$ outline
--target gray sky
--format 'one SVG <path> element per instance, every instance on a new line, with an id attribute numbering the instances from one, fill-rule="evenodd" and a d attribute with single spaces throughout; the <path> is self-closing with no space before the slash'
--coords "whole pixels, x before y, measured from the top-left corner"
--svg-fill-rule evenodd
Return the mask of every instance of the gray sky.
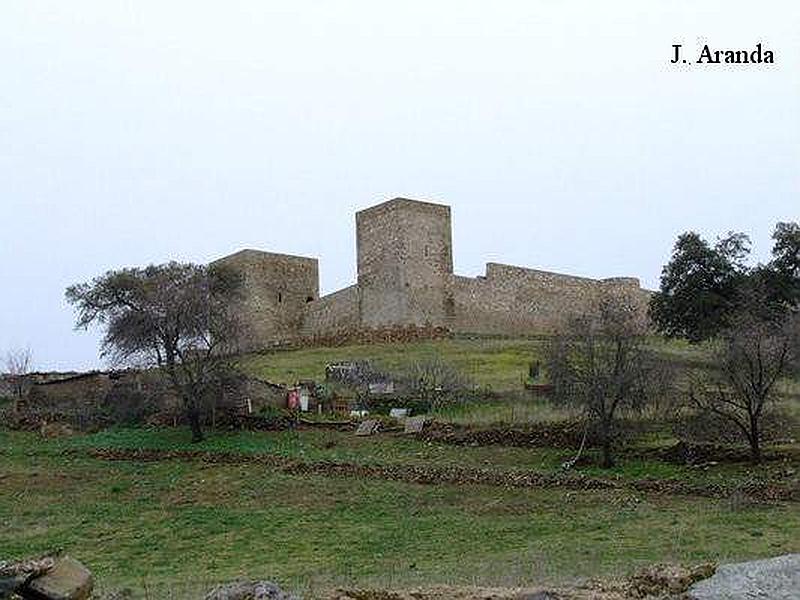
<path id="1" fill-rule="evenodd" d="M 455 268 L 460 274 L 478 275 L 489 260 L 595 277 L 634 275 L 653 288 L 677 234 L 691 228 L 711 236 L 737 229 L 751 234 L 760 260 L 766 258 L 775 221 L 800 219 L 800 3 L 793 1 L 541 1 L 266 2 L 3 0 L 0 4 L 0 353 L 13 346 L 31 346 L 37 369 L 64 369 L 97 366 L 97 335 L 72 331 L 73 313 L 63 300 L 63 288 L 109 269 L 174 259 L 204 262 L 245 247 L 319 257 L 323 293 L 351 284 L 355 276 L 354 211 L 398 195 L 443 202 L 453 206 Z M 776 53 L 776 65 L 672 67 L 671 44 L 684 43 L 692 56 L 705 41 L 715 48 L 752 48 L 760 41 Z"/>

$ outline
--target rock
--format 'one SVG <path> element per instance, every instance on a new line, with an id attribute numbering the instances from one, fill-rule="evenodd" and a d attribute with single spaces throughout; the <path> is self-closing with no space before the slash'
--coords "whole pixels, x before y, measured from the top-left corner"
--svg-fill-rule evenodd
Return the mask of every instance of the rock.
<path id="1" fill-rule="evenodd" d="M 67 556 L 65 556 L 57 561 L 51 570 L 42 575 L 31 580 L 16 593 L 29 600 L 86 600 L 90 595 L 93 588 L 93 580 L 91 572 L 78 561 Z"/>
<path id="2" fill-rule="evenodd" d="M 12 562 L 4 561 L 0 561 L 0 579 L 20 577 L 24 580 L 40 576 L 52 569 L 56 563 L 58 552 L 56 551 L 35 558 Z"/>
<path id="3" fill-rule="evenodd" d="M 297 600 L 296 597 L 283 591 L 280 587 L 271 582 L 265 581 L 237 581 L 218 586 L 205 596 L 204 600 Z"/>
<path id="4" fill-rule="evenodd" d="M 8 600 L 19 597 L 15 593 L 20 586 L 24 583 L 25 579 L 24 577 L 18 575 L 16 576 L 6 577 L 0 576 L 0 600 Z"/>
<path id="5" fill-rule="evenodd" d="M 50 553 L 40 557 L 12 562 L 4 561 L 0 561 L 0 600 L 19 598 L 16 593 L 28 580 L 38 577 L 46 573 L 54 567 L 56 560 L 56 553 Z"/>
<path id="6" fill-rule="evenodd" d="M 800 596 L 800 554 L 791 554 L 768 559 L 724 565 L 718 568 L 714 576 L 694 584 L 689 588 L 687 597 L 693 600 L 747 600 L 758 599 L 781 600 L 797 600 Z"/>
<path id="7" fill-rule="evenodd" d="M 531 593 L 523 594 L 514 598 L 514 600 L 561 600 L 561 597 L 557 593 L 545 590 Z"/>
<path id="8" fill-rule="evenodd" d="M 688 567 L 680 565 L 658 564 L 642 569 L 630 578 L 629 586 L 632 593 L 637 597 L 657 596 L 667 594 L 677 595 L 686 591 L 693 583 L 710 577 L 715 571 L 716 566 L 712 563 L 706 563 L 693 567 Z"/>

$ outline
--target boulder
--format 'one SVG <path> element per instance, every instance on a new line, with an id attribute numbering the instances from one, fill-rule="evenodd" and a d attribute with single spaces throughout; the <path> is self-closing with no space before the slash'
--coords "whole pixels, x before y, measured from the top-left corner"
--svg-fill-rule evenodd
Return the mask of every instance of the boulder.
<path id="1" fill-rule="evenodd" d="M 11 598 L 18 598 L 16 592 L 29 580 L 33 578 L 38 577 L 46 573 L 54 567 L 56 560 L 56 555 L 52 553 L 35 558 L 12 562 L 4 561 L 0 561 L 0 600 L 5 600 Z"/>
<path id="2" fill-rule="evenodd" d="M 797 600 L 800 596 L 800 554 L 790 554 L 768 559 L 724 565 L 719 567 L 711 578 L 696 583 L 689 588 L 687 595 L 691 600 L 750 600 L 756 598 L 775 600 Z"/>
<path id="3" fill-rule="evenodd" d="M 31 580 L 17 592 L 21 596 L 27 600 L 86 600 L 90 595 L 93 588 L 93 580 L 91 572 L 78 561 L 67 556 L 64 556 L 56 561 L 54 567 L 44 574 Z"/>
<path id="4" fill-rule="evenodd" d="M 204 600 L 297 600 L 296 597 L 283 591 L 280 587 L 271 582 L 265 581 L 236 581 L 215 587 L 210 593 L 205 596 Z"/>
<path id="5" fill-rule="evenodd" d="M 0 575 L 0 600 L 10 600 L 18 597 L 15 593 L 24 582 L 25 578 L 19 575 L 15 576 L 4 576 Z"/>

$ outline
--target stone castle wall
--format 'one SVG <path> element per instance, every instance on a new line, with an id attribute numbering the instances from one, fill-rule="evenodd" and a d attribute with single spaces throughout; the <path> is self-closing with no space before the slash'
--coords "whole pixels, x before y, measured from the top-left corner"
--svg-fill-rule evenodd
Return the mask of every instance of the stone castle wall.
<path id="1" fill-rule="evenodd" d="M 317 301 L 309 303 L 305 306 L 303 322 L 301 333 L 302 337 L 312 337 L 316 335 L 334 333 L 338 331 L 350 331 L 361 326 L 359 302 L 359 289 L 357 285 L 353 285 L 328 295 L 322 297 Z"/>
<path id="2" fill-rule="evenodd" d="M 490 334 L 542 333 L 551 332 L 570 318 L 586 310 L 605 292 L 626 293 L 642 302 L 646 301 L 647 293 L 641 290 L 637 279 L 629 278 L 598 280 L 494 263 L 486 265 L 486 275 L 474 278 L 455 276 L 453 281 L 454 317 L 448 324 L 453 331 Z"/>
<path id="3" fill-rule="evenodd" d="M 472 278 L 454 275 L 453 268 L 450 206 L 398 198 L 358 212 L 356 218 L 358 280 L 356 284 L 320 298 L 317 259 L 246 250 L 216 261 L 239 269 L 245 276 L 245 299 L 241 308 L 252 337 L 251 347 L 264 347 L 292 340 L 322 338 L 344 332 L 370 331 L 399 327 L 446 328 L 452 332 L 515 335 L 551 332 L 569 317 L 586 310 L 603 292 L 624 293 L 635 298 L 644 314 L 649 296 L 634 278 L 592 279 L 488 262 L 485 275 Z"/>

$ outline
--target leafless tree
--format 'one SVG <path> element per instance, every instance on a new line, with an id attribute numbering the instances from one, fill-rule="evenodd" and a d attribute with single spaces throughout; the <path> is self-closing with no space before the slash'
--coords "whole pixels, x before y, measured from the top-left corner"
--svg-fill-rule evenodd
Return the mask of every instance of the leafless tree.
<path id="1" fill-rule="evenodd" d="M 444 361 L 438 356 L 414 362 L 402 377 L 405 386 L 411 394 L 430 403 L 433 409 L 437 408 L 439 404 L 457 394 L 473 387 L 468 378 L 454 366 Z"/>
<path id="2" fill-rule="evenodd" d="M 66 290 L 66 298 L 78 309 L 77 327 L 84 328 L 96 322 L 106 329 L 101 352 L 114 363 L 158 367 L 182 400 L 194 442 L 203 440 L 201 419 L 204 409 L 212 399 L 220 394 L 220 387 L 232 368 L 231 358 L 237 354 L 241 346 L 243 332 L 237 309 L 241 294 L 241 277 L 236 273 L 223 267 L 173 263 L 109 272 L 87 283 L 72 286 Z"/>
<path id="3" fill-rule="evenodd" d="M 32 356 L 29 348 L 11 350 L 7 352 L 5 363 L 6 374 L 11 386 L 14 397 L 14 403 L 15 413 L 19 402 L 25 394 L 27 387 L 27 376 L 31 367 Z"/>
<path id="4" fill-rule="evenodd" d="M 596 424 L 601 439 L 604 467 L 613 466 L 613 449 L 617 417 L 622 410 L 641 410 L 655 399 L 656 395 L 667 393 L 669 378 L 666 364 L 646 344 L 647 325 L 644 314 L 635 300 L 621 293 L 609 293 L 600 298 L 587 312 L 569 321 L 552 339 L 547 352 L 548 373 L 552 384 L 554 402 L 572 405 L 584 410 L 588 418 Z"/>
<path id="5" fill-rule="evenodd" d="M 715 340 L 712 371 L 695 376 L 689 395 L 691 403 L 701 411 L 733 424 L 749 445 L 751 460 L 758 463 L 762 458 L 763 419 L 779 396 L 777 386 L 780 381 L 800 368 L 800 314 L 796 311 L 771 313 L 765 304 L 756 302 L 744 308 L 732 318 L 731 325 Z"/>

